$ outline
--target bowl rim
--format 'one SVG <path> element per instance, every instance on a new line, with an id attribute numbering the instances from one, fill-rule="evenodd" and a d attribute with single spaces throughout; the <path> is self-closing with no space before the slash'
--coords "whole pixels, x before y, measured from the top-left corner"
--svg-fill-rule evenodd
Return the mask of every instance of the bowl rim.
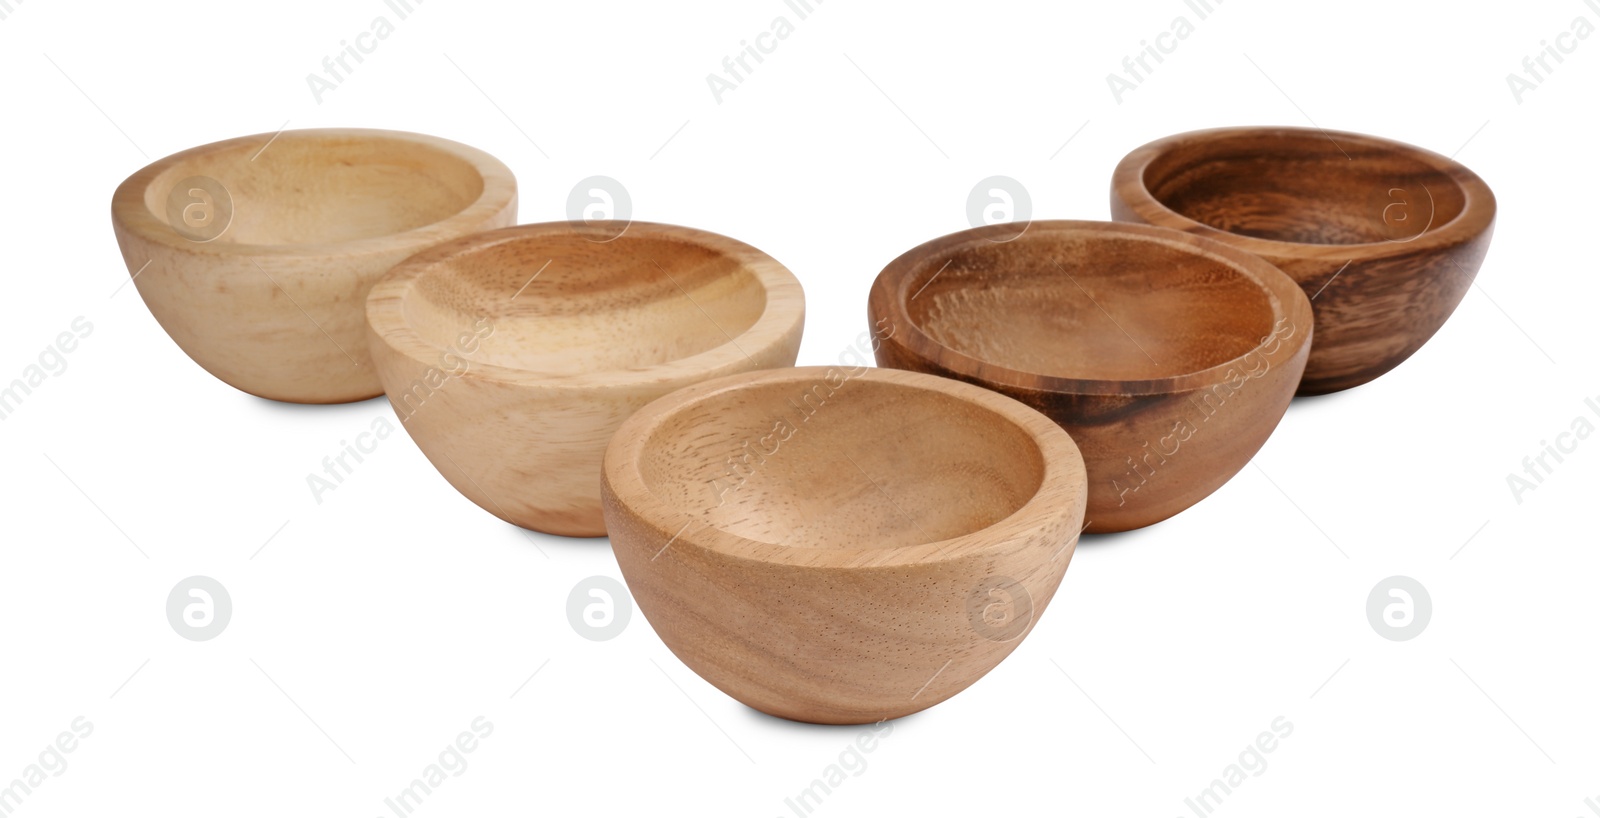
<path id="1" fill-rule="evenodd" d="M 895 332 L 884 343 L 897 343 L 911 355 L 930 362 L 960 378 L 1019 389 L 1062 394 L 1126 396 L 1176 394 L 1208 388 L 1232 379 L 1245 359 L 1262 352 L 1274 338 L 1285 319 L 1294 330 L 1278 342 L 1289 341 L 1295 353 L 1310 343 L 1313 328 L 1312 305 L 1300 286 L 1284 272 L 1261 257 L 1216 240 L 1168 228 L 1134 223 L 1066 220 L 1035 220 L 1028 224 L 1024 235 L 1045 233 L 1080 234 L 1144 241 L 1209 259 L 1226 266 L 1256 284 L 1266 296 L 1272 311 L 1272 333 L 1246 352 L 1204 369 L 1147 379 L 1111 379 L 1058 376 L 1028 372 L 981 359 L 938 342 L 911 318 L 906 306 L 914 272 L 924 260 L 952 255 L 965 247 L 1019 240 L 1015 224 L 1003 223 L 963 230 L 927 242 L 903 253 L 884 268 L 872 284 L 869 296 L 869 318 L 889 317 L 894 327 L 906 327 L 907 339 Z"/>
<path id="2" fill-rule="evenodd" d="M 1051 520 L 1075 517 L 1066 544 L 1051 544 L 1051 561 L 1073 550 L 1087 505 L 1087 473 L 1079 447 L 1056 422 L 1017 400 L 978 386 L 922 372 L 863 366 L 858 377 L 901 389 L 938 393 L 985 409 L 1020 429 L 1039 450 L 1043 470 L 1039 485 L 1025 503 L 1003 518 L 977 530 L 936 541 L 881 548 L 856 548 L 780 545 L 754 540 L 705 523 L 694 511 L 667 503 L 646 484 L 639 464 L 646 446 L 662 423 L 719 395 L 770 384 L 804 384 L 848 368 L 836 365 L 792 367 L 737 373 L 681 388 L 640 408 L 623 423 L 608 445 L 602 464 L 603 494 L 645 524 L 664 532 L 679 532 L 672 540 L 748 562 L 818 569 L 870 569 L 945 563 L 976 558 L 997 558 L 1021 553 L 1029 548 L 1032 535 Z"/>
<path id="3" fill-rule="evenodd" d="M 117 188 L 112 199 L 112 219 L 117 226 L 154 243 L 193 254 L 232 257 L 310 259 L 401 252 L 410 254 L 426 247 L 477 230 L 496 214 L 516 204 L 517 192 L 514 174 L 503 162 L 482 150 L 448 139 L 406 131 L 358 128 L 307 128 L 237 137 L 189 148 L 151 162 L 125 179 Z M 216 241 L 199 242 L 186 239 L 146 205 L 145 193 L 159 176 L 180 163 L 211 154 L 252 147 L 264 150 L 274 141 L 284 136 L 401 142 L 422 146 L 466 162 L 479 176 L 483 187 L 476 199 L 458 211 L 442 219 L 403 231 L 345 241 L 260 244 Z"/>
<path id="4" fill-rule="evenodd" d="M 1189 131 L 1156 139 L 1130 152 L 1118 164 L 1113 172 L 1112 190 L 1133 213 L 1145 222 L 1222 240 L 1263 257 L 1286 257 L 1329 260 L 1367 260 L 1455 246 L 1479 235 L 1491 226 L 1496 216 L 1496 199 L 1485 181 L 1462 163 L 1424 148 L 1388 138 L 1359 133 L 1292 126 L 1238 126 Z M 1156 198 L 1145 183 L 1149 165 L 1180 148 L 1209 145 L 1239 137 L 1321 139 L 1405 157 L 1447 176 L 1463 192 L 1463 209 L 1450 220 L 1406 241 L 1388 240 L 1342 244 L 1317 244 L 1255 237 L 1223 230 L 1173 210 Z"/>
<path id="5" fill-rule="evenodd" d="M 436 265 L 504 243 L 523 241 L 553 235 L 588 237 L 600 244 L 627 236 L 656 238 L 696 245 L 732 259 L 750 273 L 765 293 L 762 312 L 748 328 L 731 335 L 724 331 L 725 342 L 692 355 L 639 368 L 601 370 L 558 375 L 499 364 L 472 361 L 462 378 L 516 385 L 523 388 L 555 391 L 629 389 L 643 385 L 670 389 L 744 366 L 748 368 L 755 356 L 775 346 L 804 324 L 804 294 L 800 282 L 786 267 L 761 250 L 727 236 L 695 228 L 641 221 L 627 222 L 622 236 L 615 231 L 620 222 L 556 221 L 512 226 L 471 234 L 427 248 L 391 268 L 368 293 L 365 312 L 369 332 L 395 352 L 420 364 L 433 366 L 448 349 L 422 338 L 406 321 L 405 304 L 417 280 Z"/>

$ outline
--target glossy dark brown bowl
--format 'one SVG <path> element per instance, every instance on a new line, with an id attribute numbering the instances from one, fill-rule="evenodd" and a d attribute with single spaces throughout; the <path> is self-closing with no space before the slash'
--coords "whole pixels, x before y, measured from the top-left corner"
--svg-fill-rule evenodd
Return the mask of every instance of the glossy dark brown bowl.
<path id="1" fill-rule="evenodd" d="M 1420 349 L 1446 321 L 1470 287 L 1489 247 L 1496 213 L 1495 197 L 1483 180 L 1460 163 L 1430 151 L 1378 137 L 1302 128 L 1252 127 L 1197 131 L 1160 139 L 1130 153 L 1116 168 L 1110 196 L 1114 219 L 1173 228 L 1224 242 L 1268 260 L 1293 278 L 1312 300 L 1317 337 L 1298 393 L 1319 394 L 1352 388 L 1381 376 Z"/>
<path id="2" fill-rule="evenodd" d="M 874 282 L 868 303 L 880 366 L 921 371 L 975 383 L 1011 396 L 1051 417 L 1071 435 L 1081 451 L 1089 482 L 1086 522 L 1089 532 L 1119 531 L 1150 525 L 1180 512 L 1217 489 L 1247 463 L 1279 422 L 1300 381 L 1311 339 L 1311 311 L 1305 295 L 1289 278 L 1264 260 L 1216 241 L 1156 227 L 1104 222 L 1038 221 L 1017 237 L 1015 225 L 1003 224 L 963 231 L 920 245 L 889 264 Z"/>

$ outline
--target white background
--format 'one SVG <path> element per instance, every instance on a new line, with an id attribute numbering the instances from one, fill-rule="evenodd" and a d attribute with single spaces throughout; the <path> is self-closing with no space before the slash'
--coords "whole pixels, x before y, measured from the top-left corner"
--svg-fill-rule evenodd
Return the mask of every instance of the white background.
<path id="1" fill-rule="evenodd" d="M 1181 2 L 924 4 L 829 1 L 803 22 L 779 0 L 705 3 L 426 3 L 318 105 L 305 77 L 387 9 L 379 0 L 258 3 L 13 3 L 0 28 L 5 292 L 0 379 L 16 378 L 79 315 L 94 331 L 0 428 L 4 536 L 0 552 L 0 786 L 20 774 L 79 715 L 95 730 L 17 810 L 18 815 L 375 815 L 479 715 L 496 728 L 417 815 L 793 815 L 785 803 L 837 760 L 859 730 L 790 724 L 749 710 L 702 681 L 666 651 L 638 611 L 619 639 L 591 643 L 567 623 L 566 595 L 583 577 L 620 574 L 605 541 L 522 535 L 453 492 L 403 433 L 393 436 L 319 506 L 305 477 L 390 409 L 385 401 L 308 408 L 253 399 L 209 377 L 168 340 L 127 281 L 106 214 L 114 186 L 148 161 L 197 144 L 288 127 L 361 126 L 423 131 L 476 145 L 507 161 L 520 180 L 522 222 L 561 219 L 574 182 L 601 173 L 627 185 L 636 218 L 692 225 L 743 239 L 782 260 L 806 285 L 809 313 L 800 363 L 829 363 L 864 329 L 867 286 L 884 263 L 919 242 L 966 227 L 965 199 L 978 179 L 1004 173 L 1027 185 L 1036 217 L 1107 219 L 1109 174 L 1123 153 L 1165 133 L 1232 124 L 1306 124 L 1385 135 L 1459 157 L 1495 188 L 1501 219 L 1477 286 L 1427 347 L 1376 383 L 1295 404 L 1252 466 L 1202 504 L 1163 524 L 1126 535 L 1085 538 L 1054 602 L 1013 657 L 956 699 L 901 721 L 814 815 L 1010 814 L 1177 815 L 1279 715 L 1295 730 L 1217 810 L 1218 815 L 1591 815 L 1584 798 L 1600 798 L 1596 543 L 1591 510 L 1600 480 L 1600 440 L 1587 441 L 1519 504 L 1505 479 L 1572 422 L 1600 392 L 1594 357 L 1594 119 L 1600 36 L 1588 39 L 1518 104 L 1505 77 L 1590 9 L 1579 0 L 1520 2 L 1511 10 L 1373 0 L 1310 4 L 1229 0 L 1119 105 L 1105 78 L 1188 9 Z M 233 621 L 213 642 L 179 639 L 164 616 L 168 590 L 192 574 L 214 577 L 232 593 Z M 1379 638 L 1364 613 L 1369 590 L 1395 574 L 1417 578 L 1432 594 L 1433 621 L 1409 643 Z M 797 30 L 719 105 L 705 78 L 782 14 Z"/>

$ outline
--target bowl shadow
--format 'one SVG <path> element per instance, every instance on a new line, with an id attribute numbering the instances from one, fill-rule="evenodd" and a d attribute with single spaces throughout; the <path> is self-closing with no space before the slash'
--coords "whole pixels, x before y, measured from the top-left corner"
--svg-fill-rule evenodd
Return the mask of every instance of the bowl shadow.
<path id="1" fill-rule="evenodd" d="M 738 710 L 740 719 L 752 726 L 769 729 L 775 728 L 791 734 L 826 734 L 841 735 L 851 734 L 873 727 L 874 722 L 858 724 L 822 724 L 798 721 L 770 714 L 740 703 Z M 883 721 L 898 727 L 922 717 L 929 710 L 922 710 L 917 712 Z"/>

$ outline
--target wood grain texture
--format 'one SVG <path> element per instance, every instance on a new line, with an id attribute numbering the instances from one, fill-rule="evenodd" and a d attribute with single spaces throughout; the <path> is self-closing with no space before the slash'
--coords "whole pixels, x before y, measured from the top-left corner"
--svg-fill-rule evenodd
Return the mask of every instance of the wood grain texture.
<path id="1" fill-rule="evenodd" d="M 133 282 L 156 319 L 183 351 L 208 372 L 242 391 L 270 399 L 303 403 L 339 403 L 376 397 L 382 390 L 366 350 L 364 308 L 367 291 L 391 266 L 431 245 L 516 221 L 516 184 L 510 170 L 487 153 L 448 140 L 401 132 L 352 129 L 316 129 L 243 137 L 190 149 L 158 161 L 130 176 L 114 193 L 111 220 Z M 169 195 L 191 208 L 175 212 L 208 218 L 174 225 Z"/>
<path id="2" fill-rule="evenodd" d="M 602 536 L 605 532 L 599 497 L 601 459 L 611 436 L 630 414 L 663 394 L 706 379 L 751 370 L 790 366 L 796 359 L 805 317 L 802 286 L 784 266 L 749 245 L 702 230 L 638 222 L 627 225 L 558 222 L 514 227 L 471 236 L 431 249 L 397 266 L 370 292 L 367 309 L 372 354 L 389 399 L 415 442 L 451 484 L 478 505 L 516 526 L 567 536 Z"/>
<path id="3" fill-rule="evenodd" d="M 997 393 L 946 379 L 896 370 L 838 366 L 778 370 L 725 377 L 676 392 L 638 411 L 623 424 L 606 452 L 602 492 L 614 553 L 640 609 L 673 653 L 710 683 L 753 708 L 788 719 L 819 723 L 869 723 L 922 710 L 957 694 L 993 668 L 1019 644 L 1052 598 L 1071 558 L 1085 507 L 1085 477 L 1076 446 L 1051 420 Z"/>
<path id="4" fill-rule="evenodd" d="M 1448 319 L 1472 283 L 1489 247 L 1497 201 L 1484 181 L 1456 161 L 1416 147 L 1376 137 L 1315 129 L 1262 127 L 1200 131 L 1164 138 L 1133 151 L 1117 166 L 1112 184 L 1111 205 L 1114 219 L 1168 227 L 1223 241 L 1266 259 L 1284 271 L 1312 297 L 1317 337 L 1298 392 L 1316 395 L 1351 388 L 1379 377 L 1418 351 Z"/>
<path id="5" fill-rule="evenodd" d="M 1150 226 L 1097 222 L 1035 221 L 1018 237 L 1016 225 L 1002 224 L 960 232 L 920 245 L 893 261 L 877 276 L 869 296 L 869 319 L 885 336 L 876 354 L 880 366 L 932 373 L 992 388 L 1044 413 L 1069 432 L 1083 455 L 1089 482 L 1086 523 L 1090 532 L 1124 531 L 1164 520 L 1211 494 L 1249 461 L 1281 419 L 1301 377 L 1312 333 L 1310 304 L 1289 278 L 1257 257 L 1208 239 Z"/>

